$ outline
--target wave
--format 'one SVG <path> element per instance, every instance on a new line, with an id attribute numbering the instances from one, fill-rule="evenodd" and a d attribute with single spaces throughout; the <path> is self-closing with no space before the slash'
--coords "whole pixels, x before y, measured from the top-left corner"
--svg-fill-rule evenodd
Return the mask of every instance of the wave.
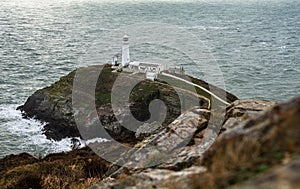
<path id="1" fill-rule="evenodd" d="M 66 138 L 60 141 L 56 141 L 47 139 L 42 130 L 45 123 L 41 123 L 40 121 L 33 119 L 26 119 L 22 118 L 21 111 L 16 110 L 17 104 L 12 104 L 8 105 L 3 103 L 0 107 L 0 136 L 1 140 L 0 151 L 0 157 L 13 153 L 14 154 L 23 152 L 27 152 L 33 155 L 38 156 L 44 156 L 50 153 L 60 152 L 65 151 L 71 151 L 71 138 Z"/>
<path id="2" fill-rule="evenodd" d="M 20 111 L 16 110 L 17 104 L 2 104 L 0 107 L 0 136 L 1 140 L 0 151 L 0 158 L 10 154 L 15 154 L 25 152 L 29 153 L 37 157 L 43 157 L 51 153 L 66 152 L 72 150 L 72 138 L 65 138 L 59 141 L 48 139 L 46 137 L 43 133 L 43 126 L 47 123 L 43 123 L 35 119 L 24 119 L 22 116 Z M 82 148 L 92 143 L 96 143 L 107 142 L 107 139 L 100 138 L 96 138 L 87 140 L 83 140 L 78 137 L 74 137 L 82 144 L 78 148 Z"/>

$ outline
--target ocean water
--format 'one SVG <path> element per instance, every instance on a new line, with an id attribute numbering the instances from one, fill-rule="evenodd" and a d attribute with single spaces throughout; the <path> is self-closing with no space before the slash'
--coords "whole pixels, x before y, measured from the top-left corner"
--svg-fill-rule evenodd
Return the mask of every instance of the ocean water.
<path id="1" fill-rule="evenodd" d="M 178 28 L 178 36 L 187 35 L 192 35 L 202 42 L 194 53 L 208 53 L 222 73 L 225 86 L 227 90 L 242 99 L 263 99 L 281 101 L 300 94 L 300 0 L 256 0 L 248 1 L 230 0 L 226 1 L 216 0 L 191 1 L 153 0 L 143 0 L 139 1 L 129 0 L 105 1 L 99 0 L 0 0 L 0 91 L 0 157 L 13 153 L 27 152 L 37 155 L 44 155 L 48 153 L 70 150 L 70 138 L 59 141 L 47 140 L 42 133 L 43 122 L 23 119 L 16 107 L 24 103 L 28 97 L 36 90 L 49 85 L 77 67 L 82 66 L 80 59 L 93 44 L 95 40 L 101 41 L 101 36 L 106 36 L 106 41 L 118 29 L 141 23 L 158 23 L 162 25 L 172 25 Z M 142 44 L 142 48 L 135 48 L 132 52 L 132 57 L 137 59 L 147 55 L 153 57 L 163 55 L 164 60 L 172 62 L 176 65 L 183 65 L 187 73 L 201 79 L 203 74 L 201 69 L 195 69 L 198 60 L 191 60 L 180 53 L 172 52 L 169 48 L 159 47 L 155 48 L 147 47 L 147 44 Z M 163 33 L 154 33 L 153 35 L 158 37 Z M 102 63 L 108 62 L 109 58 Z"/>

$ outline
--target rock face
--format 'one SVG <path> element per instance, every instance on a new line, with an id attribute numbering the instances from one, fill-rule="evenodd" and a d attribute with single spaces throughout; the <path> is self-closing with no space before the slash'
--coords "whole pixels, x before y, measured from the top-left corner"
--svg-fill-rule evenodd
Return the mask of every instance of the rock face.
<path id="1" fill-rule="evenodd" d="M 225 118 L 225 122 L 223 125 L 223 129 L 229 129 L 234 127 L 244 121 L 254 117 L 260 113 L 260 112 L 272 107 L 276 104 L 275 102 L 262 100 L 235 100 L 231 105 L 227 107 L 227 113 Z"/>
<path id="2" fill-rule="evenodd" d="M 203 156 L 202 165 L 208 168 L 208 172 L 202 176 L 210 181 L 211 183 L 198 182 L 198 185 L 204 187 L 213 187 L 222 188 L 226 186 L 244 181 L 260 173 L 267 171 L 272 167 L 286 163 L 291 157 L 295 158 L 299 157 L 300 127 L 299 128 L 300 114 L 300 97 L 297 97 L 290 100 L 270 107 L 266 106 L 267 109 L 248 118 L 238 124 L 234 127 L 227 130 L 221 134 L 211 148 Z"/>
<path id="3" fill-rule="evenodd" d="M 204 131 L 206 129 L 210 114 L 208 110 L 197 108 L 196 107 L 179 116 L 179 117 L 170 124 L 164 128 L 161 132 L 153 135 L 140 143 L 139 144 L 140 148 L 136 149 L 133 155 L 131 151 L 130 154 L 131 157 L 124 166 L 130 167 L 134 169 L 137 168 L 151 167 L 158 166 L 170 169 L 178 170 L 183 166 L 192 165 L 191 160 L 198 156 L 198 150 L 194 150 L 197 145 L 193 141 L 194 135 Z M 128 154 L 123 154 L 121 159 L 123 160 Z M 194 145 L 189 145 L 190 143 L 194 143 Z"/>
<path id="4" fill-rule="evenodd" d="M 57 140 L 67 137 L 76 137 L 80 136 L 74 117 L 73 101 L 72 96 L 78 92 L 82 93 L 85 98 L 90 98 L 88 91 L 73 91 L 74 78 L 77 72 L 84 72 L 84 85 L 92 85 L 93 81 L 92 75 L 98 70 L 103 69 L 98 79 L 95 87 L 94 85 L 95 95 L 94 100 L 98 115 L 87 118 L 85 125 L 90 125 L 90 129 L 86 132 L 94 133 L 95 129 L 100 125 L 95 125 L 95 119 L 100 119 L 102 125 L 111 137 L 119 141 L 131 142 L 127 140 L 140 140 L 147 135 L 142 135 L 135 139 L 135 133 L 123 126 L 117 118 L 121 113 L 123 117 L 132 116 L 128 114 L 126 116 L 123 110 L 118 110 L 119 114 L 112 110 L 111 101 L 111 94 L 114 87 L 130 87 L 131 79 L 145 76 L 143 75 L 122 74 L 123 79 L 119 79 L 117 85 L 115 82 L 120 75 L 119 73 L 113 73 L 109 65 L 103 66 L 91 66 L 84 68 L 80 68 L 63 77 L 57 82 L 48 87 L 39 90 L 29 97 L 25 104 L 19 107 L 25 117 L 34 117 L 47 123 L 44 128 L 45 135 L 49 138 Z M 132 114 L 137 120 L 144 121 L 150 119 L 150 113 L 148 108 L 150 103 L 153 99 L 159 99 L 163 101 L 167 107 L 166 119 L 162 125 L 166 126 L 179 116 L 182 112 L 179 97 L 178 95 L 184 94 L 188 97 L 185 99 L 196 99 L 198 105 L 207 109 L 209 105 L 207 96 L 200 94 L 187 93 L 187 90 L 179 89 L 176 92 L 173 87 L 163 82 L 156 81 L 144 80 L 137 85 L 132 91 L 130 97 L 130 103 L 129 107 Z M 234 95 L 225 92 L 221 89 L 215 89 L 228 95 L 228 101 L 231 102 L 237 99 Z M 208 84 L 202 81 L 193 78 L 193 80 L 198 82 L 208 88 Z M 189 104 L 185 109 L 189 109 Z M 189 102 L 185 102 L 187 105 Z"/>
<path id="5" fill-rule="evenodd" d="M 67 137 L 75 137 L 80 135 L 75 125 L 72 109 L 72 89 L 73 79 L 75 72 L 73 71 L 67 76 L 62 77 L 60 80 L 49 87 L 44 88 L 37 91 L 31 96 L 27 99 L 26 103 L 22 106 L 18 107 L 22 112 L 25 117 L 33 117 L 47 123 L 44 129 L 47 138 L 58 140 Z"/>
<path id="6" fill-rule="evenodd" d="M 109 176 L 93 186 L 92 188 L 158 188 L 225 188 L 238 183 L 249 179 L 257 175 L 258 177 L 233 187 L 234 188 L 252 188 L 256 187 L 263 188 L 273 186 L 276 188 L 298 188 L 299 167 L 300 147 L 300 97 L 278 104 L 273 102 L 250 100 L 233 102 L 227 109 L 225 125 L 230 118 L 238 118 L 243 117 L 242 121 L 222 132 L 213 145 L 207 149 L 201 150 L 201 143 L 191 143 L 187 146 L 183 147 L 177 151 L 178 155 L 171 158 L 172 166 L 165 162 L 159 162 L 164 158 L 160 158 L 153 167 L 141 169 L 135 169 L 125 165 L 115 171 L 108 172 Z M 165 141 L 164 145 L 168 146 L 168 137 L 172 138 L 172 134 L 162 133 L 156 135 L 159 141 Z M 207 128 L 203 127 L 196 131 L 193 137 L 195 139 L 198 134 L 207 132 Z M 194 112 L 202 116 L 201 111 L 196 109 L 186 113 L 186 116 Z M 204 117 L 200 116 L 202 121 L 200 125 L 204 126 L 207 121 Z M 175 126 L 180 121 L 180 117 L 169 126 Z M 183 159 L 179 154 L 185 152 Z M 179 128 L 186 128 L 182 124 Z M 243 113 L 233 113 L 241 111 Z M 192 156 L 192 161 L 188 160 Z M 146 158 L 146 162 L 151 158 Z"/>

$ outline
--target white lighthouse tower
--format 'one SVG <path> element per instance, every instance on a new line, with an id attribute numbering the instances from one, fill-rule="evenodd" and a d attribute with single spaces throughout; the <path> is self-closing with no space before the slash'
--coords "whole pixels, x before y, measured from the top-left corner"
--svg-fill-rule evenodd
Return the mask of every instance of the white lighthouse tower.
<path id="1" fill-rule="evenodd" d="M 122 52 L 122 67 L 127 67 L 130 62 L 129 47 L 129 39 L 128 35 L 124 35 L 123 39 Z"/>

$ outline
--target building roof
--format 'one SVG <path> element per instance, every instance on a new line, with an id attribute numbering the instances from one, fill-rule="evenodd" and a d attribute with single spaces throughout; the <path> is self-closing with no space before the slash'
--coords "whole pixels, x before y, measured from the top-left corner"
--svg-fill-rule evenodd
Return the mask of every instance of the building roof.
<path id="1" fill-rule="evenodd" d="M 130 62 L 129 65 L 136 66 L 142 66 L 151 67 L 149 66 L 153 67 L 157 67 L 161 65 L 159 63 L 155 63 L 141 62 Z"/>
<path id="2" fill-rule="evenodd" d="M 139 66 L 140 64 L 140 62 L 130 62 L 129 65 L 135 66 Z"/>
<path id="3" fill-rule="evenodd" d="M 152 72 L 146 72 L 146 76 L 149 77 L 155 77 L 156 75 L 156 73 Z"/>
<path id="4" fill-rule="evenodd" d="M 157 67 L 161 65 L 158 63 L 150 63 L 142 62 L 141 61 L 140 66 L 148 66 L 146 67 L 150 66 L 153 67 Z"/>

